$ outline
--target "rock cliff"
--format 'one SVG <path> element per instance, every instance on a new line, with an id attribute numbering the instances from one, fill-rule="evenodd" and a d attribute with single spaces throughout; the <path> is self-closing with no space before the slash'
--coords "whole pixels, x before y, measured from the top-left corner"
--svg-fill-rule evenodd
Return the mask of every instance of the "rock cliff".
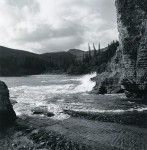
<path id="1" fill-rule="evenodd" d="M 120 44 L 120 48 L 122 55 L 122 65 L 123 65 L 122 69 L 124 73 L 124 79 L 122 82 L 126 90 L 129 94 L 128 95 L 132 97 L 137 97 L 141 98 L 146 97 L 147 89 L 147 37 L 147 1 L 145 0 L 116 0 L 117 15 Z"/>
<path id="2" fill-rule="evenodd" d="M 1 81 L 0 82 L 0 126 L 3 126 L 10 125 L 15 121 L 16 117 L 16 115 L 10 102 L 9 97 L 9 92 L 7 87 L 5 83 Z"/>
<path id="3" fill-rule="evenodd" d="M 107 69 L 102 74 L 98 74 L 97 78 L 96 79 L 97 83 L 95 88 L 100 94 L 99 90 L 101 86 L 105 86 L 107 89 L 107 93 L 112 93 L 122 91 L 121 89 L 121 85 L 123 85 L 123 89 L 125 89 L 126 95 L 129 97 L 138 98 L 142 98 L 147 99 L 147 1 L 145 0 L 115 0 L 117 12 L 117 17 L 119 36 L 119 42 L 120 44 L 116 54 L 107 65 Z"/>

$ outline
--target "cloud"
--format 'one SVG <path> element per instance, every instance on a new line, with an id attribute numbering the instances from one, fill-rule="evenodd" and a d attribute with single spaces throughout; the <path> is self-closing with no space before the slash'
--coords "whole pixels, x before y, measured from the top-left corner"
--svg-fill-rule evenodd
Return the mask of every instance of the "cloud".
<path id="1" fill-rule="evenodd" d="M 38 3 L 34 0 L 14 0 L 16 1 L 12 0 L 5 0 L 5 4 L 9 5 L 16 8 L 16 9 L 19 8 L 17 9 L 22 9 L 26 7 L 30 10 L 28 11 L 31 11 L 35 13 L 36 12 L 38 12 L 39 8 L 40 8 Z"/>
<path id="2" fill-rule="evenodd" d="M 114 0 L 91 0 L 93 1 L 85 0 L 37 0 L 1 0 L 0 3 L 0 40 L 0 44 L 3 45 L 14 48 L 22 49 L 39 53 L 54 51 L 61 51 L 66 50 L 72 48 L 79 48 L 87 50 L 87 43 L 96 43 L 96 44 L 100 42 L 103 47 L 113 40 L 117 39 L 116 16 L 114 4 Z"/>

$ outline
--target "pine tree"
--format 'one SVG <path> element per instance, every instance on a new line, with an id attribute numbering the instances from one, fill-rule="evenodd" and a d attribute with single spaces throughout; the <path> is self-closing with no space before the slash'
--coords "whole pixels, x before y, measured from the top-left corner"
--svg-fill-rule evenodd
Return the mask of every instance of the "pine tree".
<path id="1" fill-rule="evenodd" d="M 86 61 L 85 60 L 85 51 L 83 54 L 82 62 Z"/>
<path id="2" fill-rule="evenodd" d="M 99 41 L 98 48 L 98 52 L 100 55 L 101 50 L 101 46 Z"/>
<path id="3" fill-rule="evenodd" d="M 91 58 L 91 48 L 89 43 L 88 43 L 89 55 L 89 61 Z"/>
<path id="4" fill-rule="evenodd" d="M 97 51 L 93 42 L 94 55 L 95 58 L 97 54 Z"/>

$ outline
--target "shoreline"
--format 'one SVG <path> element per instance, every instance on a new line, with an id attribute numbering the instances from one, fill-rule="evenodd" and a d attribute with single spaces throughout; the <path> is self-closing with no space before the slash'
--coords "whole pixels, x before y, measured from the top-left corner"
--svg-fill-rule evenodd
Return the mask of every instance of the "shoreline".
<path id="1" fill-rule="evenodd" d="M 147 120 L 143 119 L 146 118 L 147 118 L 147 110 L 142 111 L 132 110 L 127 110 L 118 112 L 118 111 L 115 112 L 107 110 L 103 112 L 99 112 L 95 111 L 96 112 L 90 111 L 85 111 L 73 110 L 69 110 L 63 109 L 64 113 L 76 118 L 78 118 L 90 120 L 105 122 L 113 123 L 117 123 L 123 125 L 130 125 L 139 127 L 143 128 L 147 128 Z"/>
<path id="2" fill-rule="evenodd" d="M 15 125 L 6 130 L 3 129 L 3 132 L 0 132 L 0 149 L 10 149 L 37 150 L 41 149 L 46 150 L 64 150 L 62 149 L 71 150 L 122 150 L 120 149 L 127 150 L 127 149 L 134 150 L 146 150 L 141 147 L 147 148 L 147 141 L 146 143 L 147 135 L 147 120 L 142 118 L 147 118 L 147 111 L 143 112 L 137 112 L 137 111 L 121 113 L 111 113 L 107 112 L 105 113 L 91 112 L 89 113 L 80 111 L 78 112 L 70 110 L 65 110 L 63 111 L 71 116 L 67 119 L 61 120 L 56 120 L 46 116 L 42 116 L 38 115 L 32 116 L 22 115 L 17 118 Z M 17 103 L 15 102 L 12 104 L 14 105 Z M 124 101 L 129 99 L 123 99 Z M 143 121 L 139 121 L 140 118 Z M 132 140 L 136 142 L 132 143 Z M 138 123 L 140 124 L 135 124 L 135 122 Z"/>
<path id="3" fill-rule="evenodd" d="M 16 149 L 22 148 L 27 150 L 28 149 L 48 149 L 53 150 L 57 149 L 62 150 L 60 149 L 75 150 L 112 150 L 129 149 L 136 150 L 136 144 L 142 149 L 142 146 L 147 147 L 147 143 L 144 141 L 147 136 L 147 128 L 140 128 L 132 126 L 117 124 L 118 123 L 103 122 L 88 120 L 87 119 L 71 117 L 62 121 L 59 121 L 44 117 L 34 117 L 22 116 L 22 118 L 17 118 L 16 125 L 12 127 L 6 132 L 9 139 L 7 138 L 9 144 L 9 148 Z M 131 143 L 132 138 L 138 142 L 136 143 L 132 143 L 132 145 L 128 145 L 128 140 Z M 126 135 L 131 136 L 126 140 Z"/>
<path id="4" fill-rule="evenodd" d="M 71 150 L 123 150 L 128 150 L 126 149 L 135 150 L 145 150 L 141 148 L 143 147 L 147 148 L 147 141 L 146 143 L 147 135 L 147 120 L 142 118 L 147 118 L 147 111 L 144 115 L 144 112 L 138 113 L 135 111 L 126 115 L 126 113 L 122 114 L 123 115 L 118 114 L 108 113 L 90 113 L 76 112 L 67 110 L 67 114 L 71 117 L 63 120 L 56 120 L 45 116 L 41 116 L 37 115 L 31 117 L 26 115 L 20 116 L 20 118 L 17 118 L 15 126 L 8 129 L 3 135 L 6 135 L 2 138 L 0 134 L 0 149 L 14 149 L 35 150 L 39 149 L 57 150 L 64 150 L 62 149 Z M 103 98 L 109 101 L 110 99 L 115 97 L 124 100 L 129 100 L 124 98 L 124 94 L 106 94 L 106 98 Z M 139 122 L 138 118 L 143 120 Z M 13 99 L 14 106 L 16 103 Z M 139 123 L 134 125 L 136 121 Z M 143 122 L 146 125 L 142 125 Z M 132 143 L 132 140 L 136 142 Z M 102 94 L 100 100 L 103 96 Z"/>

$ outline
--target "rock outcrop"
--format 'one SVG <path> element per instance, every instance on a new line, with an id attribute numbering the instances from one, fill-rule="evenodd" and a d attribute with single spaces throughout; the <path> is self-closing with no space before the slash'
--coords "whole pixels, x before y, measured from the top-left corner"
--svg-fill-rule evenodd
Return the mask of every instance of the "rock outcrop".
<path id="1" fill-rule="evenodd" d="M 49 117 L 53 117 L 54 115 L 54 113 L 48 111 L 48 110 L 47 106 L 39 106 L 41 107 L 36 107 L 32 109 L 32 113 L 35 115 L 43 115 Z"/>
<path id="2" fill-rule="evenodd" d="M 9 91 L 5 83 L 1 81 L 0 82 L 0 126 L 8 126 L 14 123 L 15 119 L 16 119 L 16 115 L 14 111 L 11 102 L 10 104 L 9 95 Z"/>
<path id="3" fill-rule="evenodd" d="M 101 91 L 102 87 L 105 88 L 106 88 L 105 92 L 109 94 L 114 93 L 122 93 L 123 91 L 122 87 L 121 86 L 121 80 L 122 80 L 124 76 L 124 72 L 122 70 L 122 57 L 120 49 L 118 48 L 115 55 L 107 64 L 105 71 L 99 74 L 100 73 L 98 73 L 96 78 L 94 80 L 96 81 L 96 85 L 93 90 L 94 93 L 102 94 L 106 94 Z"/>
<path id="4" fill-rule="evenodd" d="M 124 79 L 122 82 L 129 96 L 132 97 L 145 98 L 147 94 L 147 42 L 147 1 L 145 0 L 116 0 L 117 15 L 120 44 L 120 48 L 122 55 L 122 63 L 123 67 L 121 69 L 123 70 L 124 74 Z"/>
<path id="5" fill-rule="evenodd" d="M 116 0 L 117 17 L 119 36 L 119 42 L 120 44 L 115 56 L 111 60 L 107 65 L 106 71 L 101 74 L 98 74 L 96 81 L 97 83 L 95 89 L 96 89 L 98 93 L 101 86 L 108 88 L 107 89 L 107 93 L 113 93 L 117 92 L 122 91 L 121 86 L 124 89 L 127 97 L 146 99 L 147 99 L 147 1 L 145 0 Z"/>

